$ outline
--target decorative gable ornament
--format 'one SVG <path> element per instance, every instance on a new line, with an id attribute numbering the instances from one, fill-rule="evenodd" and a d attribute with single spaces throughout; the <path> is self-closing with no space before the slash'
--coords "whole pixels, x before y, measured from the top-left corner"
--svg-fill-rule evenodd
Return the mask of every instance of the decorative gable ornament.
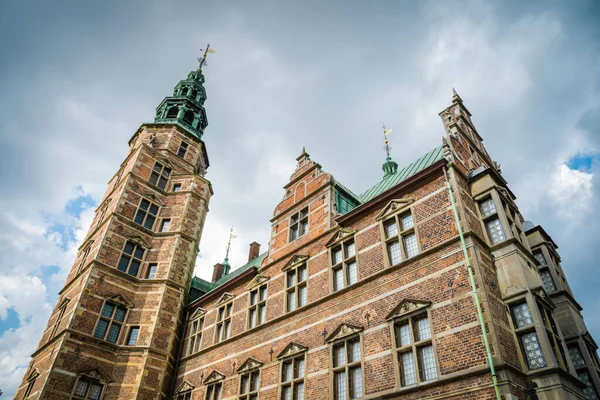
<path id="1" fill-rule="evenodd" d="M 358 231 L 351 229 L 338 228 L 337 232 L 335 232 L 325 245 L 326 247 L 330 247 L 344 240 L 353 236 Z"/>
<path id="2" fill-rule="evenodd" d="M 31 381 L 37 378 L 40 374 L 38 369 L 36 368 L 30 373 L 27 379 L 27 381 Z"/>
<path id="3" fill-rule="evenodd" d="M 134 304 L 122 294 L 115 294 L 117 295 L 110 296 L 106 298 L 108 300 L 115 303 L 123 305 L 128 308 L 133 308 Z"/>
<path id="4" fill-rule="evenodd" d="M 204 381 L 203 383 L 206 385 L 221 381 L 225 379 L 225 375 L 216 370 L 213 370 Z"/>
<path id="5" fill-rule="evenodd" d="M 250 290 L 261 285 L 266 282 L 270 279 L 270 277 L 263 275 L 257 275 L 252 279 L 246 287 L 246 290 Z"/>
<path id="6" fill-rule="evenodd" d="M 415 201 L 412 199 L 396 199 L 390 201 L 378 215 L 375 220 L 381 220 L 386 218 L 399 212 L 404 211 L 407 207 Z"/>
<path id="7" fill-rule="evenodd" d="M 327 342 L 331 342 L 340 339 L 356 334 L 362 331 L 364 328 L 360 326 L 343 323 L 335 329 L 331 335 L 327 338 Z"/>
<path id="8" fill-rule="evenodd" d="M 231 293 L 227 292 L 223 294 L 217 303 L 217 306 L 222 304 L 226 303 L 235 298 L 235 295 Z"/>
<path id="9" fill-rule="evenodd" d="M 303 262 L 307 261 L 309 257 L 308 255 L 294 255 L 285 265 L 282 269 L 282 271 L 285 271 L 294 267 Z"/>
<path id="10" fill-rule="evenodd" d="M 144 192 L 143 195 L 146 198 L 157 204 L 162 207 L 163 206 L 166 204 L 157 196 L 152 192 Z"/>
<path id="11" fill-rule="evenodd" d="M 431 302 L 422 300 L 408 299 L 404 299 L 398 304 L 386 318 L 386 320 L 389 320 L 405 316 L 421 310 L 425 309 L 431 305 Z"/>
<path id="12" fill-rule="evenodd" d="M 259 368 L 263 365 L 263 363 L 253 358 L 249 358 L 238 368 L 237 372 L 240 373 L 246 372 L 252 370 Z"/>
<path id="13" fill-rule="evenodd" d="M 192 320 L 193 320 L 202 316 L 206 314 L 206 310 L 202 308 L 199 307 L 190 315 L 189 319 Z"/>
<path id="14" fill-rule="evenodd" d="M 300 344 L 294 342 L 290 342 L 277 356 L 278 359 L 281 359 L 299 354 L 304 352 L 308 350 L 308 348 L 307 347 Z"/>
<path id="15" fill-rule="evenodd" d="M 106 383 L 110 383 L 114 382 L 110 377 L 97 368 L 95 368 L 90 370 L 86 370 L 82 372 L 80 372 L 80 375 L 88 377 L 97 380 L 97 381 Z"/>
<path id="16" fill-rule="evenodd" d="M 152 246 L 151 244 L 146 241 L 143 237 L 139 236 L 127 236 L 126 238 L 129 240 L 142 247 L 146 250 L 150 249 Z"/>
<path id="17" fill-rule="evenodd" d="M 177 393 L 181 393 L 190 391 L 196 388 L 187 381 L 184 381 L 179 387 L 176 392 Z"/>

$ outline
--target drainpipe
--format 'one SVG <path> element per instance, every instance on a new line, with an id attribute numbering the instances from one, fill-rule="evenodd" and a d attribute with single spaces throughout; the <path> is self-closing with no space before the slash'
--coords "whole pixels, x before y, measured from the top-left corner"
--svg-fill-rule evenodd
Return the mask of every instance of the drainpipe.
<path id="1" fill-rule="evenodd" d="M 457 209 L 453 193 L 447 173 L 447 167 L 443 167 L 444 175 L 454 215 L 467 268 L 469 276 L 470 285 L 473 292 L 473 296 L 477 311 L 478 318 L 482 332 L 483 340 L 487 355 L 488 362 L 492 378 L 497 400 L 502 400 L 499 389 L 498 382 L 490 347 L 485 327 L 485 324 L 482 310 L 475 282 L 473 270 L 469 259 L 466 245 L 463 234 Z"/>

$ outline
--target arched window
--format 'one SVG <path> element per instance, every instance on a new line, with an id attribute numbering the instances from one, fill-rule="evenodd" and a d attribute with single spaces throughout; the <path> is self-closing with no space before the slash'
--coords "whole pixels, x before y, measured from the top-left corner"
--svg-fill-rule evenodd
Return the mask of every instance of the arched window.
<path id="1" fill-rule="evenodd" d="M 185 112 L 183 120 L 187 123 L 191 125 L 194 119 L 194 112 L 190 110 L 189 110 Z"/>
<path id="2" fill-rule="evenodd" d="M 191 96 L 195 101 L 197 97 L 197 95 L 198 93 L 196 89 L 194 89 L 191 94 Z"/>
<path id="3" fill-rule="evenodd" d="M 183 87 L 185 88 L 182 88 L 181 95 L 182 96 L 187 96 L 189 89 L 187 87 Z"/>
<path id="4" fill-rule="evenodd" d="M 178 107 L 174 106 L 175 107 L 171 107 L 168 112 L 166 118 L 176 118 L 178 114 Z"/>

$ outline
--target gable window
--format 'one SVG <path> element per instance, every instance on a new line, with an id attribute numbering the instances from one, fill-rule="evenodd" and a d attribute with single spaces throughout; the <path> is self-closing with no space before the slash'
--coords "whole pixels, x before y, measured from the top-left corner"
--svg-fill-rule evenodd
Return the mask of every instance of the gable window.
<path id="1" fill-rule="evenodd" d="M 140 265 L 141 265 L 144 254 L 144 250 L 140 245 L 128 240 L 125 245 L 120 259 L 117 268 L 119 270 L 133 276 L 137 276 L 138 274 Z"/>
<path id="2" fill-rule="evenodd" d="M 258 400 L 259 383 L 260 373 L 258 369 L 253 370 L 241 374 L 240 379 L 240 383 L 239 400 Z"/>
<path id="3" fill-rule="evenodd" d="M 308 230 L 308 206 L 298 212 L 292 215 L 290 221 L 290 233 L 289 242 L 293 241 L 304 235 Z"/>
<path id="4" fill-rule="evenodd" d="M 291 269 L 286 272 L 286 312 L 290 312 L 307 304 L 307 268 L 305 263 L 302 263 L 295 268 Z"/>
<path id="5" fill-rule="evenodd" d="M 525 302 L 510 306 L 511 313 L 517 336 L 521 345 L 522 352 L 524 353 L 529 369 L 533 370 L 536 369 L 546 367 L 547 365 L 546 359 L 542 350 L 539 338 L 537 333 L 535 330 L 533 318 L 527 303 Z"/>
<path id="6" fill-rule="evenodd" d="M 74 399 L 82 399 L 99 400 L 101 397 L 103 389 L 103 385 L 96 381 L 86 377 L 83 377 L 78 380 L 73 395 Z"/>
<path id="7" fill-rule="evenodd" d="M 107 301 L 106 301 L 103 307 L 94 332 L 94 337 L 113 343 L 117 342 L 127 311 L 126 307 Z"/>
<path id="8" fill-rule="evenodd" d="M 356 258 L 355 244 L 353 238 L 336 246 L 331 249 L 332 274 L 333 276 L 333 290 L 336 291 L 340 290 L 347 286 L 354 284 L 358 281 L 358 274 Z"/>
<path id="9" fill-rule="evenodd" d="M 387 220 L 383 224 L 386 242 L 387 254 L 391 265 L 395 265 L 406 259 L 417 255 L 419 251 L 417 238 L 415 232 L 412 214 L 409 212 L 395 216 Z"/>
<path id="10" fill-rule="evenodd" d="M 168 232 L 170 227 L 171 221 L 171 219 L 163 219 L 161 222 L 160 228 L 160 232 Z"/>
<path id="11" fill-rule="evenodd" d="M 150 265 L 149 263 L 146 273 L 146 279 L 154 279 L 156 275 L 157 271 L 158 264 L 156 263 L 151 263 Z"/>
<path id="12" fill-rule="evenodd" d="M 263 285 L 258 288 L 251 290 L 249 295 L 250 297 L 250 304 L 248 316 L 248 325 L 250 329 L 251 329 L 265 322 L 266 314 L 267 285 Z"/>
<path id="13" fill-rule="evenodd" d="M 56 322 L 55 322 L 50 335 L 50 339 L 54 338 L 56 334 L 62 319 L 63 318 L 68 304 L 68 300 L 65 300 L 60 307 L 59 310 Z"/>
<path id="14" fill-rule="evenodd" d="M 137 344 L 137 340 L 139 335 L 139 326 L 135 326 L 130 328 L 128 337 L 127 338 L 127 342 L 126 342 L 128 346 L 134 346 Z"/>
<path id="15" fill-rule="evenodd" d="M 146 199 L 142 198 L 139 205 L 135 215 L 134 222 L 142 226 L 147 229 L 151 230 L 153 226 L 156 219 L 159 209 L 157 205 Z"/>
<path id="16" fill-rule="evenodd" d="M 203 316 L 195 318 L 191 321 L 190 328 L 188 346 L 188 356 L 199 351 L 200 347 L 204 322 L 204 317 Z"/>
<path id="17" fill-rule="evenodd" d="M 281 395 L 280 400 L 304 400 L 304 387 L 305 365 L 305 356 L 303 355 L 296 357 L 282 361 L 281 372 Z"/>
<path id="18" fill-rule="evenodd" d="M 222 384 L 221 382 L 218 382 L 207 385 L 206 398 L 206 400 L 220 400 L 221 398 L 222 388 Z"/>
<path id="19" fill-rule="evenodd" d="M 393 326 L 394 332 L 394 341 L 400 377 L 400 382 L 402 386 L 408 386 L 427 381 L 437 378 L 437 368 L 433 346 L 429 319 L 426 314 L 419 314 L 405 319 L 396 321 Z"/>
<path id="20" fill-rule="evenodd" d="M 332 349 L 333 380 L 334 400 L 342 400 L 358 398 L 363 395 L 362 364 L 361 344 L 359 335 L 334 343 Z"/>
<path id="21" fill-rule="evenodd" d="M 218 308 L 216 331 L 216 337 L 215 342 L 217 343 L 229 338 L 231 331 L 232 302 L 231 302 Z"/>
<path id="22" fill-rule="evenodd" d="M 187 152 L 188 146 L 189 146 L 188 143 L 184 142 L 182 142 L 179 147 L 177 155 L 182 158 L 184 158 Z"/>
<path id="23" fill-rule="evenodd" d="M 481 212 L 489 239 L 492 245 L 494 245 L 503 241 L 506 239 L 500 220 L 498 216 L 494 201 L 491 197 L 479 202 L 480 213 Z"/>
<path id="24" fill-rule="evenodd" d="M 164 190 L 171 172 L 171 168 L 168 167 L 156 161 L 154 166 L 149 179 L 149 182 L 153 184 Z"/>

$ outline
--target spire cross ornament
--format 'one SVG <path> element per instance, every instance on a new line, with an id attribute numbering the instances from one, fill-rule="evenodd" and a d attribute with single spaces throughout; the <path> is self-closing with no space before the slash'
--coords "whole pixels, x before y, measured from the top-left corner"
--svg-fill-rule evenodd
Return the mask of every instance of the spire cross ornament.
<path id="1" fill-rule="evenodd" d="M 386 160 L 389 161 L 391 160 L 390 152 L 391 148 L 389 145 L 388 138 L 387 140 L 387 135 L 392 132 L 392 129 L 388 129 L 386 130 L 385 124 L 383 124 L 384 144 L 384 149 L 386 152 Z"/>
<path id="2" fill-rule="evenodd" d="M 237 235 L 234 235 L 233 232 L 233 225 L 230 230 L 230 233 L 227 245 L 225 260 L 227 261 L 230 250 L 231 244 L 231 240 L 237 238 Z"/>
<path id="3" fill-rule="evenodd" d="M 198 58 L 199 64 L 199 65 L 198 69 L 201 70 L 203 66 L 207 65 L 206 61 L 208 53 L 209 54 L 213 54 L 216 52 L 212 49 L 210 49 L 210 41 L 207 45 L 202 57 L 200 58 Z M 200 51 L 203 51 L 203 49 L 200 49 Z"/>

